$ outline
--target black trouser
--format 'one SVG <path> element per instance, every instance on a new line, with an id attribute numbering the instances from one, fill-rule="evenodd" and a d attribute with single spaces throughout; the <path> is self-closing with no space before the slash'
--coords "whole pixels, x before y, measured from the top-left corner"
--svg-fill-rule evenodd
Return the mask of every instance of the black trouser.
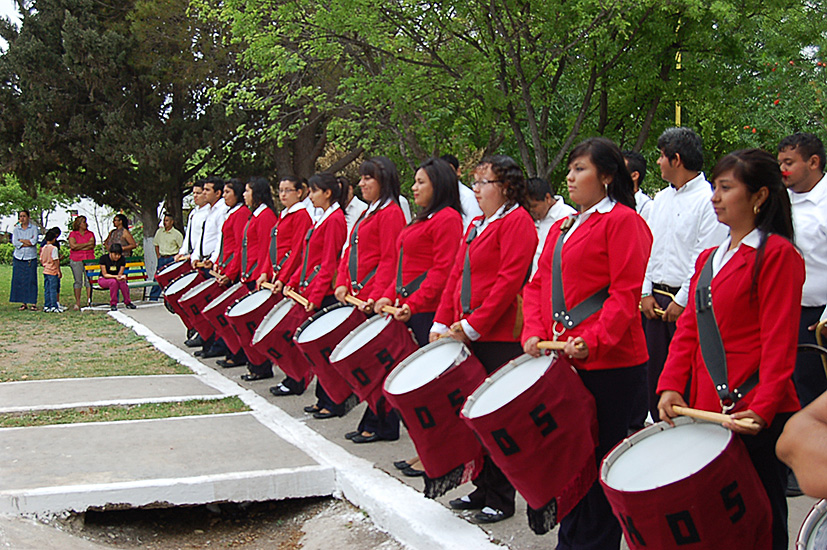
<path id="1" fill-rule="evenodd" d="M 805 407 L 827 390 L 827 377 L 825 373 L 820 354 L 813 351 L 801 351 L 797 355 L 793 379 L 801 407 Z M 814 307 L 802 307 L 799 325 L 799 344 L 805 343 L 816 344 L 816 336 L 814 331 L 809 331 L 808 327 L 819 322 L 820 316 L 824 309 L 824 305 Z"/>
<path id="2" fill-rule="evenodd" d="M 639 412 L 634 409 L 641 406 L 634 398 L 636 389 L 645 382 L 646 368 L 643 364 L 631 367 L 591 371 L 578 370 L 581 380 L 595 398 L 599 435 L 596 457 L 598 468 L 603 458 L 615 445 L 626 437 L 632 420 Z M 595 482 L 586 495 L 560 523 L 557 550 L 606 550 L 619 548 L 622 535 L 622 529 L 607 500 L 599 481 Z"/>
<path id="3" fill-rule="evenodd" d="M 658 405 L 659 397 L 656 392 L 658 380 L 662 372 L 668 354 L 669 346 L 676 329 L 676 322 L 664 322 L 659 318 L 654 319 L 645 319 L 644 329 L 649 357 L 646 365 L 648 381 L 648 405 L 649 411 L 654 421 L 659 421 Z M 652 293 L 658 307 L 665 310 L 672 301 L 670 297 L 657 293 Z M 680 289 L 655 285 L 674 294 Z"/>

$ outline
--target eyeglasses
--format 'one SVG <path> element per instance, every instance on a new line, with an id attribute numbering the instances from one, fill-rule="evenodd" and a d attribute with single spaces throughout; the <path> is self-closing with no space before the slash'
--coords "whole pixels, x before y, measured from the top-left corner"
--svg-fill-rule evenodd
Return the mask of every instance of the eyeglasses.
<path id="1" fill-rule="evenodd" d="M 504 183 L 500 180 L 486 180 L 482 179 L 484 180 L 475 180 L 472 185 L 473 186 L 479 186 L 481 187 L 487 184 L 502 183 Z"/>

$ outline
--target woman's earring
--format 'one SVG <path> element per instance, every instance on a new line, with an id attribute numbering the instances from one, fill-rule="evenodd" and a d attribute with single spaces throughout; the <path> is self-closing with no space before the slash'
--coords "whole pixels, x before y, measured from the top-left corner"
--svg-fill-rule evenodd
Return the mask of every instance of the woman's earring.
<path id="1" fill-rule="evenodd" d="M 760 209 L 758 204 L 755 204 L 753 208 L 753 211 L 756 216 L 759 213 Z"/>

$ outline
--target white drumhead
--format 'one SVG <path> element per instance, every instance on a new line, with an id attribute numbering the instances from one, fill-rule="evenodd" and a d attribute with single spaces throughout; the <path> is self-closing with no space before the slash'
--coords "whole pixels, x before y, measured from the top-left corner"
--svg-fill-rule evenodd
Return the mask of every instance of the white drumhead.
<path id="1" fill-rule="evenodd" d="M 252 343 L 256 344 L 274 329 L 288 313 L 295 303 L 293 300 L 285 299 L 275 305 L 265 316 L 256 330 L 253 336 Z"/>
<path id="2" fill-rule="evenodd" d="M 216 298 L 209 303 L 204 309 L 205 312 L 216 306 L 232 294 L 236 292 L 237 290 L 243 283 L 237 283 L 228 289 L 224 291 Z"/>
<path id="3" fill-rule="evenodd" d="M 350 333 L 334 350 L 331 355 L 330 360 L 332 362 L 338 361 L 350 356 L 366 344 L 374 339 L 386 327 L 393 321 L 393 317 L 387 317 L 383 316 L 374 318 L 364 322 Z"/>
<path id="4" fill-rule="evenodd" d="M 181 299 L 181 301 L 187 300 L 195 296 L 203 290 L 209 286 L 216 283 L 215 279 L 209 279 L 202 282 L 185 292 Z"/>
<path id="5" fill-rule="evenodd" d="M 458 359 L 462 360 L 466 357 L 463 344 L 455 340 L 446 340 L 432 343 L 425 347 L 407 360 L 399 365 L 389 376 L 385 385 L 385 390 L 389 393 L 395 395 L 401 395 L 417 389 L 432 381 L 455 364 Z"/>
<path id="6" fill-rule="evenodd" d="M 296 340 L 300 343 L 304 343 L 311 342 L 329 333 L 341 325 L 350 316 L 354 309 L 353 307 L 339 307 L 330 311 L 318 318 L 307 326 L 299 335 Z"/>
<path id="7" fill-rule="evenodd" d="M 240 316 L 251 312 L 255 310 L 263 304 L 272 296 L 272 291 L 265 289 L 261 289 L 241 299 L 238 303 L 231 307 L 226 316 L 231 317 Z"/>
<path id="8" fill-rule="evenodd" d="M 180 292 L 188 286 L 195 278 L 199 276 L 199 272 L 193 271 L 182 276 L 178 278 L 169 285 L 164 291 L 164 295 L 173 295 Z"/>
<path id="9" fill-rule="evenodd" d="M 159 274 L 163 274 L 167 272 L 170 272 L 176 269 L 183 264 L 190 260 L 179 260 L 167 265 L 163 267 L 159 272 Z"/>
<path id="10" fill-rule="evenodd" d="M 796 550 L 824 550 L 827 546 L 827 511 L 827 500 L 820 500 L 813 508 L 806 518 L 801 528 L 796 545 Z"/>
<path id="11" fill-rule="evenodd" d="M 503 367 L 473 393 L 463 411 L 463 415 L 470 419 L 480 417 L 495 411 L 514 400 L 541 378 L 553 361 L 553 356 L 542 356 L 536 359 L 525 355 Z"/>
<path id="12" fill-rule="evenodd" d="M 609 465 L 605 473 L 605 481 L 608 486 L 619 491 L 641 491 L 655 489 L 687 478 L 701 470 L 724 451 L 732 436 L 732 432 L 717 424 L 704 422 L 678 423 L 673 429 L 664 423 L 656 424 L 625 440 L 633 444 L 625 449 L 618 447 L 607 458 L 617 455 Z"/>

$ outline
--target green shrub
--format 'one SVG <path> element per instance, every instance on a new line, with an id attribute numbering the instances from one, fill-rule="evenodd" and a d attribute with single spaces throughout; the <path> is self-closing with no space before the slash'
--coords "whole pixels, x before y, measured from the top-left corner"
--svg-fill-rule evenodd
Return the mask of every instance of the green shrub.
<path id="1" fill-rule="evenodd" d="M 12 264 L 13 253 L 14 249 L 13 244 L 9 243 L 2 243 L 0 246 L 0 264 Z"/>

